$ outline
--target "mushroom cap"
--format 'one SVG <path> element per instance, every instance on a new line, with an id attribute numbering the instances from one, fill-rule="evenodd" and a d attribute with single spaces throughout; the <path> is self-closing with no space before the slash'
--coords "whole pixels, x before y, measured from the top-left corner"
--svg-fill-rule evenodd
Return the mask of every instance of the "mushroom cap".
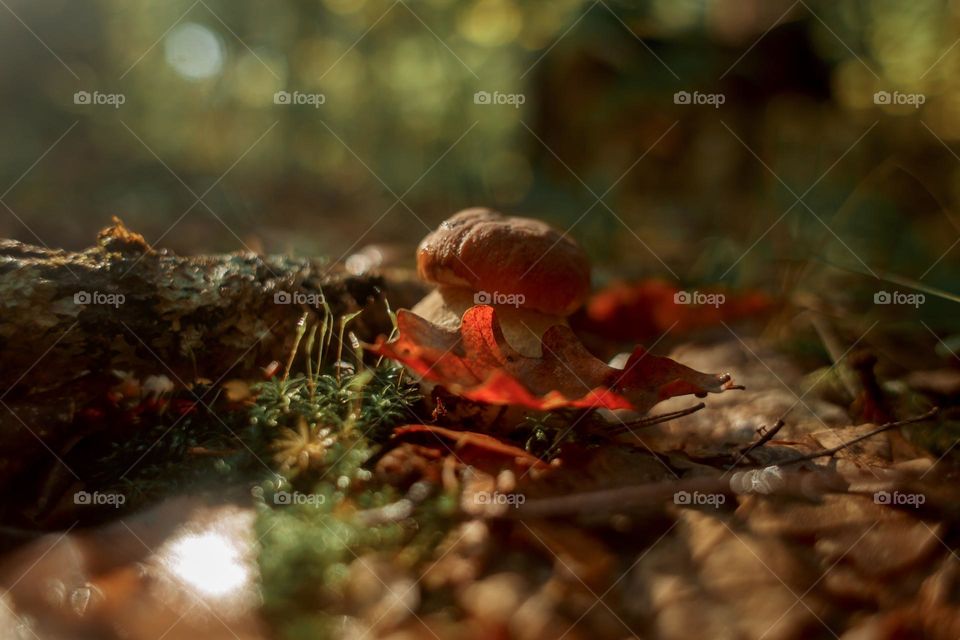
<path id="1" fill-rule="evenodd" d="M 528 218 L 506 216 L 487 208 L 472 208 L 456 213 L 423 239 L 417 250 L 418 273 L 422 279 L 441 285 L 458 286 L 488 294 L 476 301 L 497 304 L 513 304 L 552 315 L 565 316 L 576 310 L 586 299 L 590 285 L 590 268 L 588 256 L 576 242 L 544 222 Z"/>

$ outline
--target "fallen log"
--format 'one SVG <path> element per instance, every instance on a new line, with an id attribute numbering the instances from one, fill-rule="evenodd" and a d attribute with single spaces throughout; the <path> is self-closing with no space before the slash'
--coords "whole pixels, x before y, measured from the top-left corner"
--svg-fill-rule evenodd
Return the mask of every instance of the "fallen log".
<path id="1" fill-rule="evenodd" d="M 317 321 L 325 314 L 324 300 L 335 317 L 363 309 L 350 328 L 367 341 L 391 328 L 384 297 L 395 307 L 412 305 L 423 291 L 412 277 L 348 274 L 341 266 L 318 259 L 258 255 L 250 252 L 185 257 L 154 249 L 117 219 L 99 234 L 96 245 L 78 253 L 27 245 L 13 240 L 0 241 L 0 487 L 36 463 L 54 461 L 76 434 L 70 433 L 76 412 L 102 398 L 118 381 L 116 372 L 128 372 L 142 379 L 150 375 L 163 376 L 179 388 L 203 380 L 212 385 L 232 377 L 258 376 L 257 369 L 276 359 L 284 363 L 292 345 L 298 320 L 305 314 Z"/>

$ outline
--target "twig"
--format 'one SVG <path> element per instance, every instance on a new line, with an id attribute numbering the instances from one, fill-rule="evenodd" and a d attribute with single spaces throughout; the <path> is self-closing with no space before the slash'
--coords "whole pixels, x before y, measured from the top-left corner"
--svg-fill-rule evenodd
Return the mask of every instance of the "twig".
<path id="1" fill-rule="evenodd" d="M 762 446 L 771 440 L 785 424 L 782 418 L 779 418 L 774 424 L 762 437 L 750 444 L 740 450 L 742 456 L 748 456 L 750 452 L 759 447 Z"/>
<path id="2" fill-rule="evenodd" d="M 643 418 L 629 422 L 625 422 L 611 429 L 605 429 L 605 433 L 612 435 L 618 435 L 631 430 L 631 428 L 639 428 L 651 426 L 689 415 L 698 411 L 705 407 L 705 403 L 700 402 L 696 405 L 680 410 Z"/>
<path id="3" fill-rule="evenodd" d="M 811 460 L 822 457 L 832 456 L 838 452 L 859 442 L 866 439 L 892 429 L 909 424 L 921 422 L 929 419 L 935 416 L 939 411 L 939 407 L 934 407 L 925 414 L 911 418 L 906 419 L 885 424 L 870 432 L 860 436 L 835 447 L 807 454 L 800 455 L 778 463 L 779 467 L 799 462 Z"/>
<path id="4" fill-rule="evenodd" d="M 678 492 L 735 495 L 728 480 L 722 478 L 702 477 L 694 477 L 600 490 L 582 492 L 543 498 L 530 499 L 516 508 L 503 512 L 497 511 L 486 514 L 487 517 L 516 519 L 567 516 L 587 513 L 594 514 L 601 512 L 620 512 L 634 510 L 646 510 L 657 511 L 663 509 L 665 501 L 675 497 Z"/>

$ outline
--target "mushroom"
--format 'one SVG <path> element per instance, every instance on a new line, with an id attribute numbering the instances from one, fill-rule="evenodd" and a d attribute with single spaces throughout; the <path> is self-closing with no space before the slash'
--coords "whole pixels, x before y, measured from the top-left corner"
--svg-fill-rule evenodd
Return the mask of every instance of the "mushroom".
<path id="1" fill-rule="evenodd" d="M 566 318 L 584 303 L 590 288 L 590 268 L 588 256 L 576 242 L 544 222 L 528 218 L 507 216 L 487 208 L 470 208 L 455 214 L 424 238 L 417 250 L 418 273 L 421 279 L 439 286 L 412 309 L 415 314 L 449 329 L 458 327 L 463 313 L 475 304 L 490 304 L 496 308 L 505 340 L 520 353 L 529 357 L 542 356 L 541 338 L 546 330 L 557 324 L 566 325 Z"/>

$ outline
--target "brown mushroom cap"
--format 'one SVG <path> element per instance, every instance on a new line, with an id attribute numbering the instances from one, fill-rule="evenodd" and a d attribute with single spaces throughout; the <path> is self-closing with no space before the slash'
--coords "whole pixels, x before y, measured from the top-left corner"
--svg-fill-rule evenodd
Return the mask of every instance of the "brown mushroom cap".
<path id="1" fill-rule="evenodd" d="M 535 310 L 552 315 L 567 316 L 585 301 L 590 285 L 590 267 L 587 255 L 574 241 L 544 222 L 528 218 L 506 216 L 486 208 L 473 208 L 459 212 L 444 222 L 420 243 L 417 253 L 418 271 L 421 278 L 435 284 L 465 287 L 477 292 L 496 293 L 500 296 L 523 295 L 522 308 Z"/>

